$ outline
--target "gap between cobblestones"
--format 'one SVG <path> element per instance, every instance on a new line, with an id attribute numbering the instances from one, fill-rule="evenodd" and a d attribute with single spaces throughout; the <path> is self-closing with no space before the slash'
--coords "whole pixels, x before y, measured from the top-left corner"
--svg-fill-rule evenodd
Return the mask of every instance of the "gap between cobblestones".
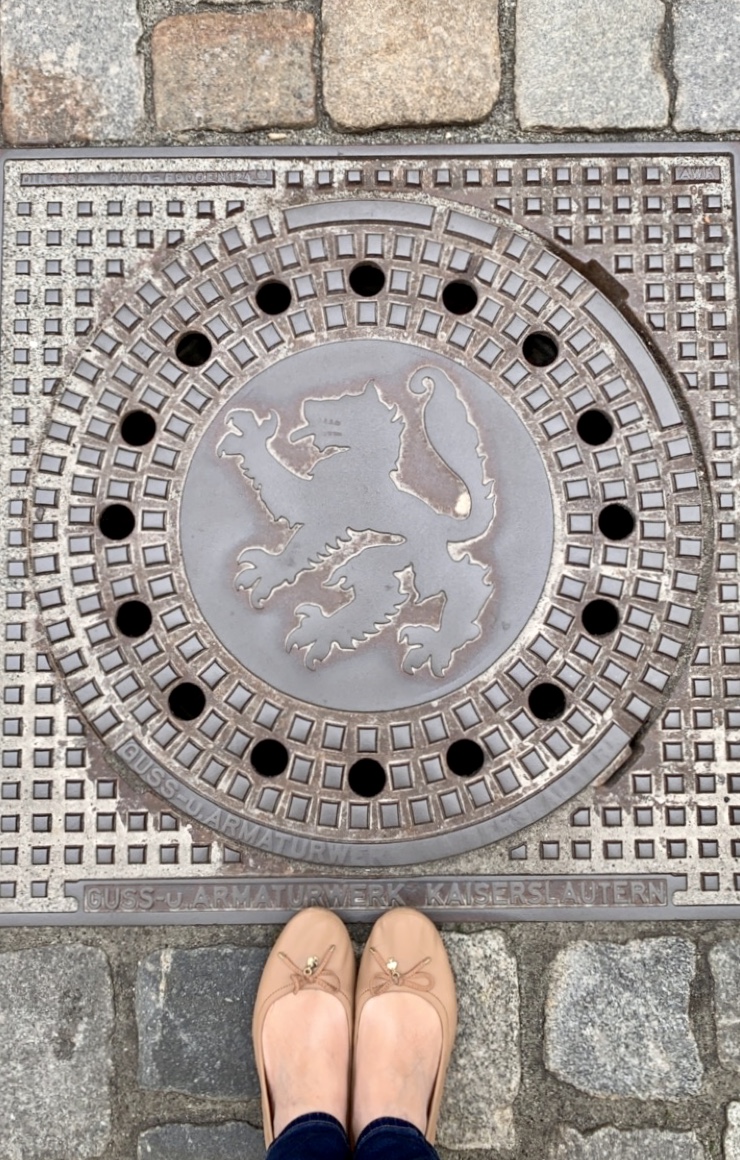
<path id="1" fill-rule="evenodd" d="M 674 9 L 673 0 L 663 0 L 665 8 L 664 30 L 661 42 L 661 64 L 668 88 L 669 94 L 669 111 L 668 115 L 669 125 L 673 123 L 675 113 L 678 84 L 678 80 L 674 68 L 673 57 L 675 42 Z"/>

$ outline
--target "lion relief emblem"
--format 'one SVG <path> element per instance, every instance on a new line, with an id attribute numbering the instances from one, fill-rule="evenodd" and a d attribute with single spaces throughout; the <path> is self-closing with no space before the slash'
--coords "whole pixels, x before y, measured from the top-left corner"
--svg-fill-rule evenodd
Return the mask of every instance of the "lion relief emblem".
<path id="1" fill-rule="evenodd" d="M 402 670 L 411 676 L 426 666 L 435 677 L 442 677 L 454 662 L 455 654 L 482 635 L 481 616 L 494 591 L 488 566 L 475 557 L 475 543 L 487 535 L 495 516 L 495 496 L 477 431 L 451 378 L 436 366 L 422 366 L 411 375 L 399 400 L 385 398 L 373 379 L 336 397 L 307 398 L 301 403 L 300 422 L 249 408 L 231 409 L 217 454 L 233 459 L 260 510 L 259 522 L 279 534 L 246 544 L 238 555 L 235 583 L 255 609 L 262 609 L 293 584 L 297 595 L 285 637 L 286 650 L 300 650 L 307 668 L 325 664 L 381 634 L 394 638 Z M 453 477 L 459 498 L 451 510 L 440 510 L 434 486 L 440 476 Z M 436 610 L 434 623 L 427 623 L 431 606 Z"/>

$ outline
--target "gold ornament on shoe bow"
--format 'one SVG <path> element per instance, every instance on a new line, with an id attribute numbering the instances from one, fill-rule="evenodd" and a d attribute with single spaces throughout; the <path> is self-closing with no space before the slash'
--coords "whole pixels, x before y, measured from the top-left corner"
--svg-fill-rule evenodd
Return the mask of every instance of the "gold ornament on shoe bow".
<path id="1" fill-rule="evenodd" d="M 294 994 L 310 986 L 317 986 L 333 994 L 341 991 L 341 982 L 337 974 L 327 967 L 336 946 L 331 944 L 322 962 L 317 956 L 308 956 L 305 966 L 301 967 L 294 963 L 286 953 L 279 952 L 278 957 L 291 968 L 291 979 Z"/>
<path id="2" fill-rule="evenodd" d="M 372 996 L 377 996 L 396 986 L 422 992 L 431 990 L 434 985 L 434 980 L 430 973 L 422 969 L 431 962 L 431 957 L 426 957 L 404 973 L 399 972 L 397 960 L 390 958 L 384 960 L 380 953 L 374 947 L 370 947 L 370 951 L 380 968 L 380 972 L 372 978 L 369 987 Z"/>

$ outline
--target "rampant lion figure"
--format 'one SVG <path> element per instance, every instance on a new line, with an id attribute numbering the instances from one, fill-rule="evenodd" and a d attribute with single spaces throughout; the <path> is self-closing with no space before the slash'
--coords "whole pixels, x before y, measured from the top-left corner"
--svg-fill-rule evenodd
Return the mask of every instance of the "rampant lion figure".
<path id="1" fill-rule="evenodd" d="M 410 377 L 408 390 L 423 396 L 423 427 L 429 447 L 425 468 L 429 473 L 440 460 L 463 482 L 469 500 L 466 515 L 446 515 L 398 483 L 397 474 L 406 422 L 397 406 L 385 402 L 372 379 L 359 392 L 303 402 L 303 424 L 290 434 L 291 443 L 310 438 L 322 454 L 308 475 L 299 475 L 278 459 L 270 445 L 280 428 L 277 412 L 262 420 L 249 408 L 230 411 L 228 432 L 219 444 L 219 454 L 236 457 L 241 472 L 259 496 L 274 521 L 287 521 L 292 529 L 288 542 L 276 553 L 248 545 L 239 555 L 238 587 L 248 590 L 251 606 L 261 609 L 277 589 L 295 582 L 303 574 L 322 566 L 343 548 L 342 560 L 331 571 L 323 587 L 339 588 L 348 599 L 330 615 L 316 603 L 299 603 L 295 610 L 299 622 L 286 637 L 286 648 L 305 648 L 304 661 L 310 668 L 325 660 L 334 648 L 352 650 L 390 625 L 412 597 L 418 603 L 436 595 L 444 601 L 438 626 L 408 623 L 396 629 L 399 642 L 404 646 L 403 669 L 410 674 L 427 665 L 438 678 L 450 667 L 454 653 L 481 635 L 480 616 L 494 590 L 487 569 L 460 546 L 484 536 L 494 519 L 495 500 L 476 431 L 450 377 L 437 367 L 423 366 Z M 364 544 L 347 560 L 347 545 L 369 530 L 386 542 Z M 401 575 L 413 570 L 414 594 L 402 586 Z"/>

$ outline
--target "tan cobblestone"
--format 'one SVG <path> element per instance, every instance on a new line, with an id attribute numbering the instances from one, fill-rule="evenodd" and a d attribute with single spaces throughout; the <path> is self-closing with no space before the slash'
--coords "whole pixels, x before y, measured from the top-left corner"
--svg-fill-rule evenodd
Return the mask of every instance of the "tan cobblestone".
<path id="1" fill-rule="evenodd" d="M 336 125 L 356 131 L 385 126 L 475 122 L 488 116 L 498 96 L 500 72 L 499 47 L 496 0 L 402 0 L 323 0 L 323 69 L 325 106 Z"/>
<path id="2" fill-rule="evenodd" d="M 153 29 L 152 46 L 156 123 L 160 130 L 172 132 L 205 129 L 239 132 L 251 129 L 274 126 L 292 127 L 307 126 L 315 122 L 315 80 L 312 62 L 314 19 L 311 14 L 278 9 L 238 14 L 205 13 L 180 15 L 163 20 Z"/>

